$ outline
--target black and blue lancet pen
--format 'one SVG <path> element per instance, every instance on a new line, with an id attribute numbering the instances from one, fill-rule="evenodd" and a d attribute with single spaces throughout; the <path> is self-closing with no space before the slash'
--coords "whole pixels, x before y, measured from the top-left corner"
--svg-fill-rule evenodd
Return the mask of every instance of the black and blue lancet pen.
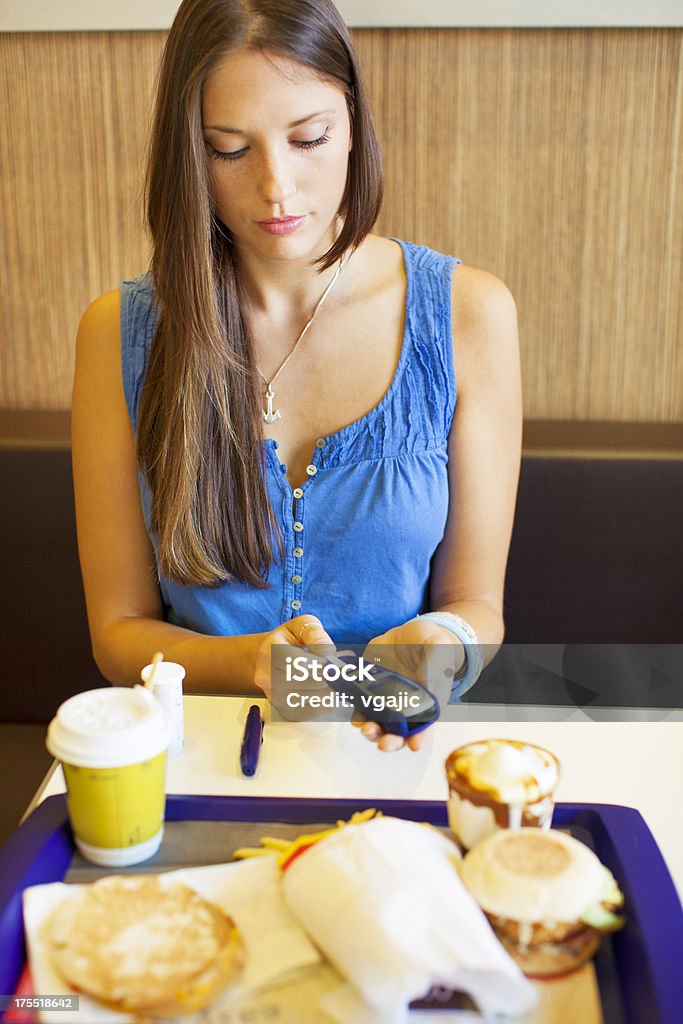
<path id="1" fill-rule="evenodd" d="M 240 764 L 243 775 L 250 777 L 255 774 L 258 764 L 263 737 L 263 728 L 264 724 L 258 705 L 252 705 L 249 710 L 243 735 L 240 753 Z"/>

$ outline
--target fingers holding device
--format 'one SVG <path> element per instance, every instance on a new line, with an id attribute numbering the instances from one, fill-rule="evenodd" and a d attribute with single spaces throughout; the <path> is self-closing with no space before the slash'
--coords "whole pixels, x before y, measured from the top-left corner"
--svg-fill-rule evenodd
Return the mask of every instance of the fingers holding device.
<path id="1" fill-rule="evenodd" d="M 439 702 L 433 693 L 415 680 L 374 660 L 367 660 L 350 649 L 334 653 L 327 651 L 324 657 L 300 649 L 287 659 L 286 688 L 284 694 L 274 693 L 273 701 L 301 711 L 304 720 L 315 716 L 314 708 L 339 710 L 377 724 L 377 728 L 402 740 L 408 740 L 422 732 L 439 719 L 440 710 Z"/>

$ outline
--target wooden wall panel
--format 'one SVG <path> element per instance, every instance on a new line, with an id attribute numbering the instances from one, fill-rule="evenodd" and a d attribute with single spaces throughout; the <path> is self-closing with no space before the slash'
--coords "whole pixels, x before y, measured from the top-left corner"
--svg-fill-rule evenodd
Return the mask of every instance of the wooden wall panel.
<path id="1" fill-rule="evenodd" d="M 3 71 L 1 100 L 4 129 L 0 134 L 0 155 L 3 228 L 0 255 L 3 365 L 0 387 L 0 405 L 9 408 L 63 409 L 69 408 L 76 327 L 83 309 L 93 297 L 144 268 L 148 257 L 142 221 L 141 188 L 151 93 L 164 37 L 162 33 L 72 33 L 64 34 L 0 35 L 0 59 Z"/>
<path id="2" fill-rule="evenodd" d="M 683 422 L 683 317 L 679 293 L 683 270 L 682 111 L 683 101 L 683 34 L 677 30 L 359 30 L 354 33 L 376 112 L 387 168 L 387 194 L 379 230 L 433 245 L 498 274 L 510 285 L 520 309 L 526 417 L 536 419 Z M 0 253 L 3 353 L 0 406 L 18 409 L 68 408 L 75 330 L 81 310 L 94 295 L 144 268 L 147 256 L 139 201 L 142 160 L 155 70 L 164 37 L 162 33 L 0 35 L 2 131 L 0 135 L 2 235 Z"/>
<path id="3" fill-rule="evenodd" d="M 381 229 L 427 242 L 495 272 L 510 285 L 518 301 L 522 335 L 526 415 L 536 419 L 683 420 L 683 315 L 679 294 L 683 271 L 683 209 L 681 133 L 681 32 L 642 31 L 509 31 L 397 31 L 380 35 L 359 34 L 359 47 L 378 105 L 388 167 L 388 191 Z"/>

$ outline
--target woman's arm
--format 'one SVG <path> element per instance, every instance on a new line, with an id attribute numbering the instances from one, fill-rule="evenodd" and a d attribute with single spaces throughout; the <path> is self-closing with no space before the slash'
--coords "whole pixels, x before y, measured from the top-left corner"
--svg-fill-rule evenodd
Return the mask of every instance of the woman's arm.
<path id="1" fill-rule="evenodd" d="M 273 642 L 299 642 L 296 619 L 269 633 L 230 637 L 205 636 L 164 621 L 153 553 L 141 507 L 134 436 L 125 401 L 122 381 L 119 296 L 118 289 L 99 297 L 85 312 L 78 331 L 72 410 L 72 449 L 78 542 L 94 659 L 103 675 L 115 684 L 130 685 L 139 680 L 140 671 L 156 650 L 187 668 L 187 692 L 257 692 L 269 686 L 269 645 Z M 306 634 L 309 642 L 330 640 L 321 627 Z"/>
<path id="2" fill-rule="evenodd" d="M 430 609 L 457 613 L 471 625 L 484 648 L 485 662 L 491 661 L 504 637 L 503 590 L 514 512 L 521 454 L 522 407 L 517 320 L 514 301 L 505 285 L 486 271 L 457 266 L 454 272 L 452 292 L 454 354 L 457 386 L 457 405 L 449 437 L 449 510 L 444 536 L 432 562 Z M 432 673 L 434 661 L 439 682 L 444 664 L 443 652 L 428 654 L 430 646 L 450 644 L 447 667 L 457 674 L 465 662 L 464 649 L 454 633 L 428 619 L 419 618 L 392 629 L 372 642 L 423 649 L 422 672 Z M 399 737 L 384 733 L 376 723 L 368 722 L 360 726 L 364 735 L 388 752 L 404 745 Z M 436 690 L 440 700 L 447 700 L 451 690 L 446 675 Z M 416 751 L 424 742 L 425 732 L 410 738 L 406 744 Z"/>
<path id="3" fill-rule="evenodd" d="M 487 660 L 492 658 L 504 637 L 503 602 L 504 581 L 513 522 L 521 456 L 522 418 L 522 397 L 516 310 L 514 300 L 505 285 L 491 274 L 473 268 L 455 267 L 452 294 L 454 353 L 458 394 L 455 414 L 449 440 L 449 513 L 444 537 L 434 558 L 431 580 L 431 608 L 456 612 L 471 624 L 485 648 Z"/>

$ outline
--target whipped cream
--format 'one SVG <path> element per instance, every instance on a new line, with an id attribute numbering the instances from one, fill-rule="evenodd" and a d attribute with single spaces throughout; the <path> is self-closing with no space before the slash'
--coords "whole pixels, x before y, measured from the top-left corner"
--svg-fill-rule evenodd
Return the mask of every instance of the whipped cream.
<path id="1" fill-rule="evenodd" d="M 552 792 L 558 780 L 557 764 L 550 754 L 535 747 L 502 740 L 490 740 L 465 747 L 455 761 L 455 771 L 473 789 L 490 793 L 498 802 L 521 804 L 534 801 Z"/>

